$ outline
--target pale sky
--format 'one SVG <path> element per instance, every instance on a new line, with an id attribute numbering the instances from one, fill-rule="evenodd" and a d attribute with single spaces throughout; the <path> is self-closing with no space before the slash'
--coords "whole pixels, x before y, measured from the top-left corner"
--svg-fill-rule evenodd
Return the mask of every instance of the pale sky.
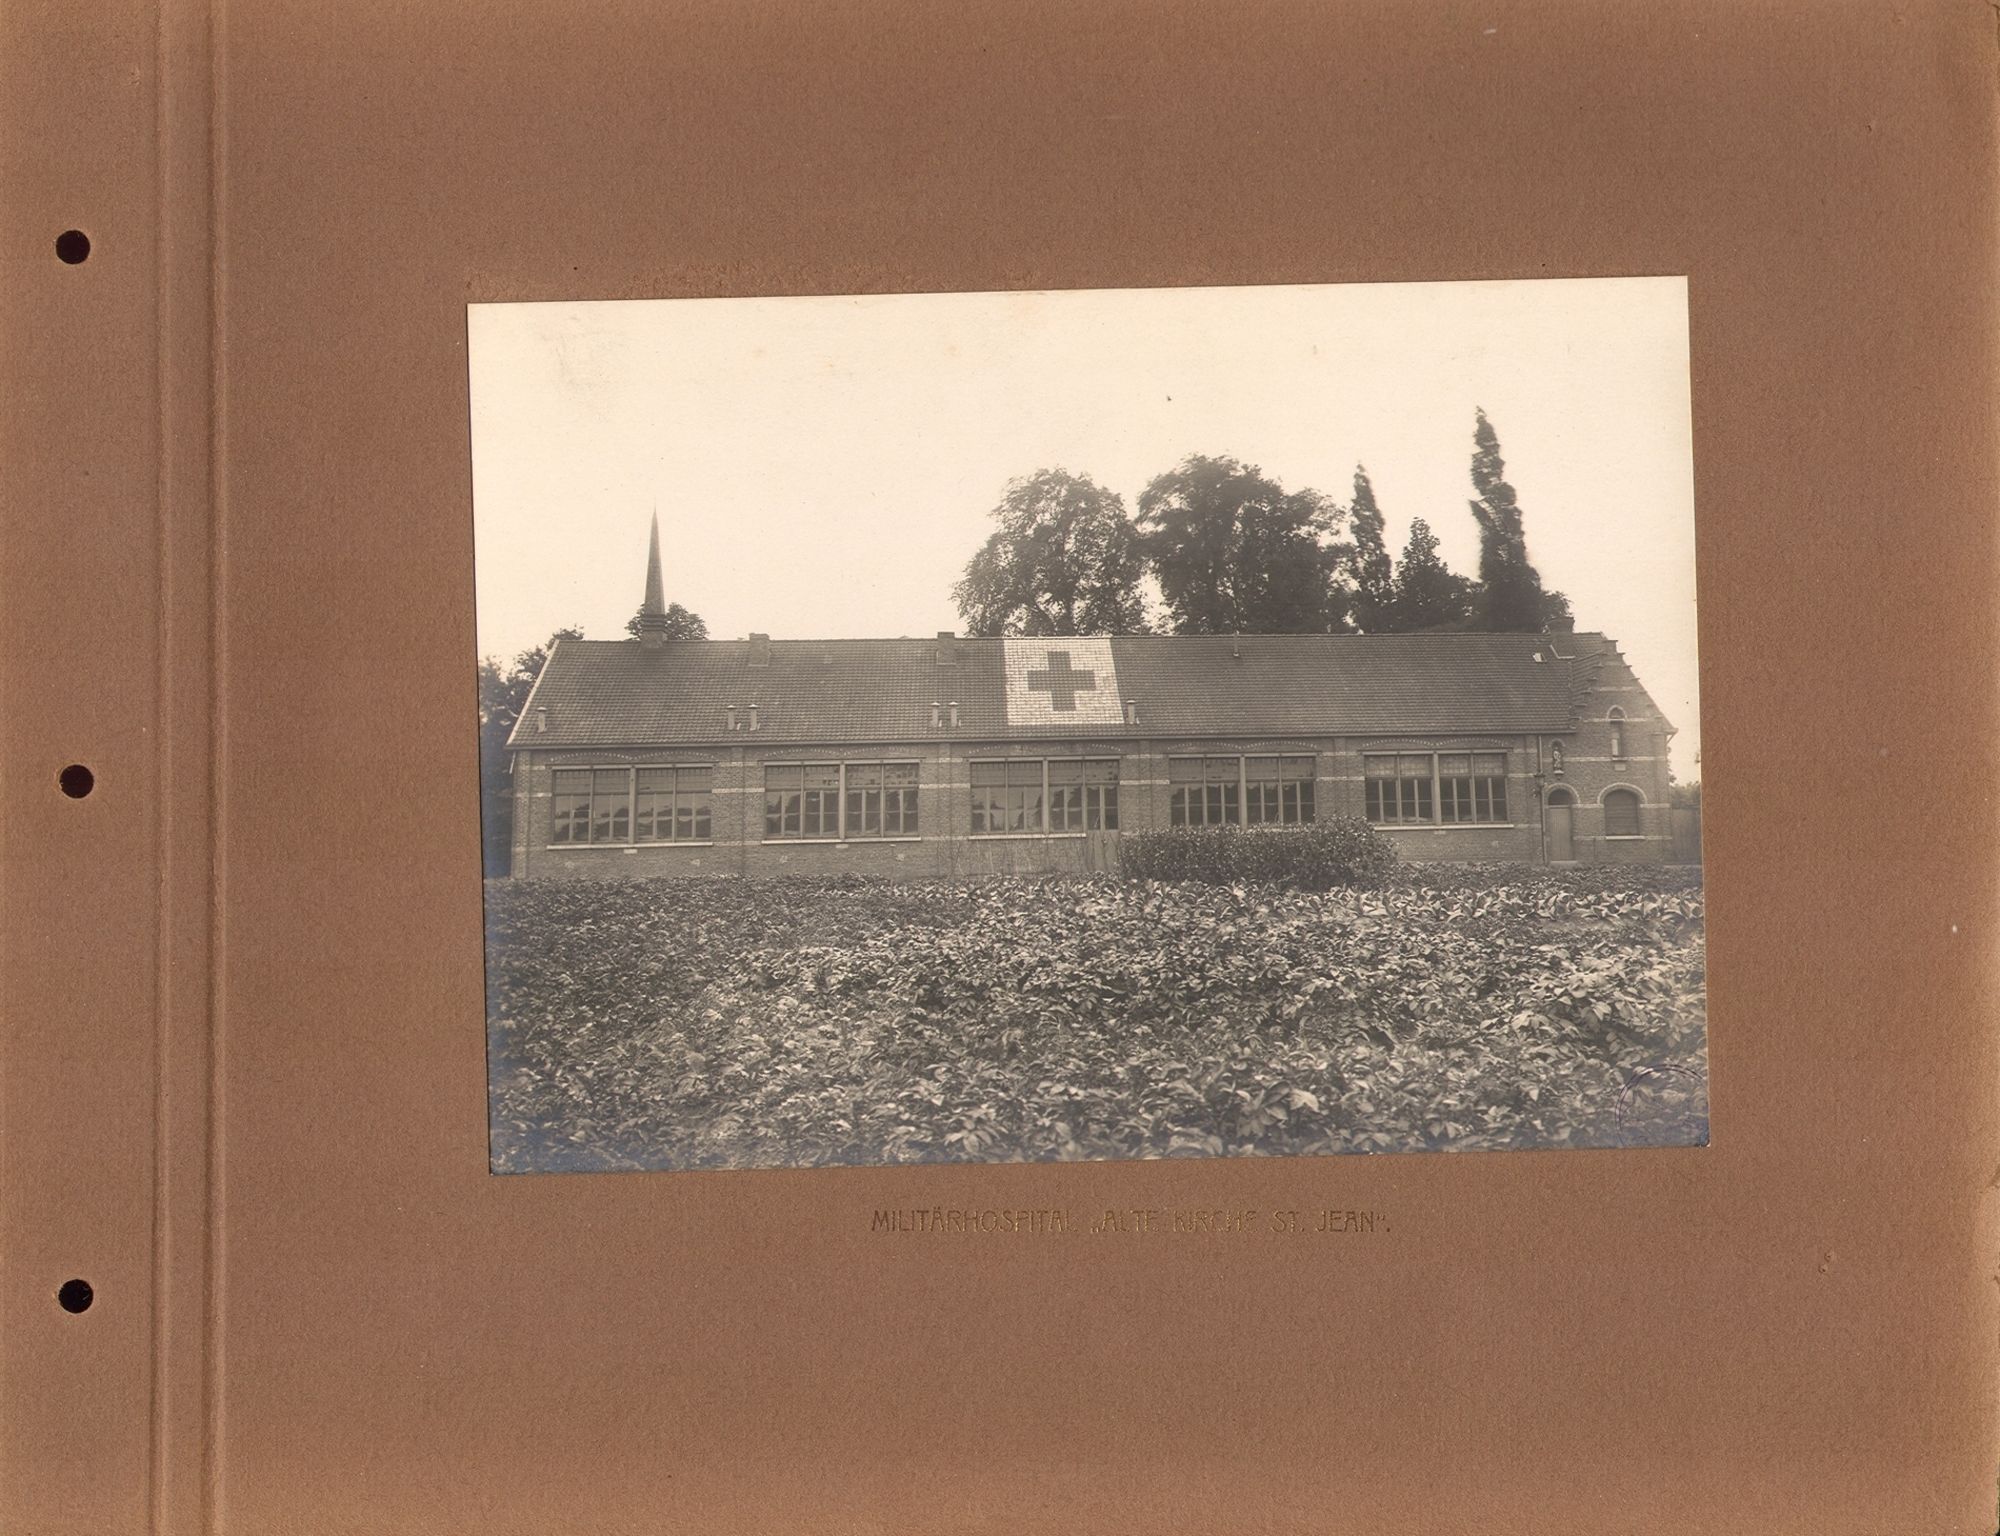
<path id="1" fill-rule="evenodd" d="M 1144 484 L 1192 453 L 1237 457 L 1294 489 L 1310 486 L 1349 503 L 1354 465 L 1367 465 L 1397 556 L 1414 516 L 1428 519 L 1452 568 L 1476 576 L 1479 538 L 1467 504 L 1475 406 L 1488 411 L 1523 510 L 1529 551 L 1547 586 L 1568 594 L 1580 629 L 1610 633 L 1678 731 L 1672 754 L 1677 777 L 1695 778 L 1699 735 L 1686 280 L 1663 278 L 473 305 L 468 310 L 479 652 L 508 657 L 573 624 L 592 638 L 619 639 L 642 596 L 648 519 L 659 511 L 667 598 L 703 616 L 713 638 L 918 636 L 961 626 L 950 590 L 990 531 L 1007 480 L 1050 466 L 1088 474 L 1136 508 Z"/>

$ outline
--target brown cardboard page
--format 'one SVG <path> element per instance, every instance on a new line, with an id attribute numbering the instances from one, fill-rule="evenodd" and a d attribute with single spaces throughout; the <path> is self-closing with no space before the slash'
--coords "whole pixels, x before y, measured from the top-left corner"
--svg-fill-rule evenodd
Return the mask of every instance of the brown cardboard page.
<path id="1" fill-rule="evenodd" d="M 6 221 L 0 718 L 5 720 L 0 1527 L 19 1532 L 1272 1532 L 1989 1532 L 1994 1526 L 1994 390 L 1994 18 L 1983 4 L 702 5 L 101 0 L 0 18 Z M 1679 1151 L 525 1178 L 487 1173 L 465 325 L 468 300 L 1686 273 L 1689 277 L 1701 587 L 1713 1146 Z M 870 1231 L 881 1207 L 1371 1210 L 1380 1228 L 1351 1242 L 920 1240 Z M 58 790 L 67 763 L 95 771 L 87 798 Z M 95 1287 L 87 1312 L 57 1306 L 69 1278 Z M 69 228 L 92 242 L 80 265 L 54 254 Z"/>

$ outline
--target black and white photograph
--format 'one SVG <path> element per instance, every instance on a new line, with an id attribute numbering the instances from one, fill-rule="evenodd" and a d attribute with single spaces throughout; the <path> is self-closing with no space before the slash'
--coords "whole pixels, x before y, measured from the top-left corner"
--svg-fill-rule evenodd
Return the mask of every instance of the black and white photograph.
<path id="1" fill-rule="evenodd" d="M 491 1167 L 505 1173 L 1676 1147 L 1709 1141 L 1693 466 L 1686 281 L 1640 278 L 476 304 L 468 306 Z"/>

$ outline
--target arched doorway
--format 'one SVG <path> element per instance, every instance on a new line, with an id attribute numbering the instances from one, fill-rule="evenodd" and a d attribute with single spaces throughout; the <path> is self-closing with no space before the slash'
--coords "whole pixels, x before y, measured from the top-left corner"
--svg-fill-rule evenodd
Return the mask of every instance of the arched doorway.
<path id="1" fill-rule="evenodd" d="M 1545 844 L 1551 864 L 1570 864 L 1576 862 L 1574 844 L 1574 816 L 1576 801 L 1573 791 L 1559 785 L 1548 791 L 1545 804 Z"/>

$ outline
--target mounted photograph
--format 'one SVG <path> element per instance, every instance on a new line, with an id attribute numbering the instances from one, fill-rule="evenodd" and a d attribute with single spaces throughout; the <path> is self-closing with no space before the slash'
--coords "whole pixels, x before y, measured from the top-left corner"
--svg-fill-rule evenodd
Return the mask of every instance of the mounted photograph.
<path id="1" fill-rule="evenodd" d="M 1643 278 L 479 304 L 468 307 L 491 1168 L 506 1173 L 1705 1146 L 1708 1116 L 1693 476 L 1686 280 Z"/>

